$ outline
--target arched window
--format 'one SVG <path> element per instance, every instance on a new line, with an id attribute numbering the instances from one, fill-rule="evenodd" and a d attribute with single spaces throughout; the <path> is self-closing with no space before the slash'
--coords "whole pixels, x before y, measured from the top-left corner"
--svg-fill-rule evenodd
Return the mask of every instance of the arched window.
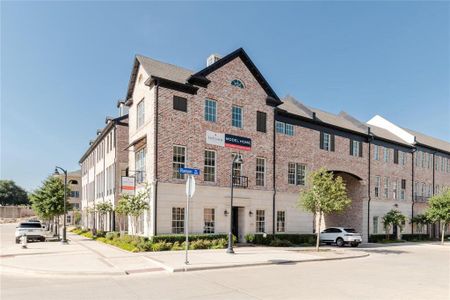
<path id="1" fill-rule="evenodd" d="M 237 79 L 233 79 L 235 80 L 232 80 L 231 85 L 236 86 L 234 87 L 244 88 L 244 86 L 243 82 Z"/>

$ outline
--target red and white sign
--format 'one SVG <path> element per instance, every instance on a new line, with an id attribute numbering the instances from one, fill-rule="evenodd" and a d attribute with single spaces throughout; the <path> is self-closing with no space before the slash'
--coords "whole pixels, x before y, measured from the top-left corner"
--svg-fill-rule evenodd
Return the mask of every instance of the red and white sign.
<path id="1" fill-rule="evenodd" d="M 135 191 L 135 178 L 133 177 L 127 177 L 123 176 L 122 178 L 121 176 L 121 193 L 124 194 L 134 195 Z"/>

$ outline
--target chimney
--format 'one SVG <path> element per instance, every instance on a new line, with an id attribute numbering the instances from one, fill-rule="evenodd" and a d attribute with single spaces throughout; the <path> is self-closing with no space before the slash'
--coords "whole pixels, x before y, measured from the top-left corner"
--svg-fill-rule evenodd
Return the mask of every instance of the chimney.
<path id="1" fill-rule="evenodd" d="M 211 65 L 221 59 L 221 56 L 218 54 L 211 54 L 207 59 L 207 67 Z"/>

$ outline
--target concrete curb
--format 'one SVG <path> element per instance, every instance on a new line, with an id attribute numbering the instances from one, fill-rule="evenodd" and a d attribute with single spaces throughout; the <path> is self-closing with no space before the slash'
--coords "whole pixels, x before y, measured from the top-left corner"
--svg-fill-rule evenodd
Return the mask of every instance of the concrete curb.
<path id="1" fill-rule="evenodd" d="M 110 276 L 127 275 L 126 271 L 101 272 L 97 272 L 93 271 L 94 272 L 86 271 L 77 272 L 63 271 L 53 271 L 34 269 L 28 269 L 10 266 L 0 265 L 0 272 L 4 274 L 9 273 L 19 275 L 17 274 L 40 275 L 66 276 Z"/>
<path id="2" fill-rule="evenodd" d="M 224 269 L 246 267 L 251 267 L 271 265 L 280 265 L 292 263 L 298 264 L 299 263 L 315 262 L 328 261 L 334 261 L 351 259 L 362 258 L 370 256 L 369 252 L 364 254 L 330 258 L 322 258 L 295 260 L 266 261 L 264 262 L 248 263 L 240 264 L 209 266 L 200 266 L 198 267 L 190 265 L 181 267 L 171 267 L 156 259 L 151 257 L 143 256 L 147 259 L 159 265 L 167 271 L 172 273 L 177 272 L 197 271 L 208 270 Z"/>

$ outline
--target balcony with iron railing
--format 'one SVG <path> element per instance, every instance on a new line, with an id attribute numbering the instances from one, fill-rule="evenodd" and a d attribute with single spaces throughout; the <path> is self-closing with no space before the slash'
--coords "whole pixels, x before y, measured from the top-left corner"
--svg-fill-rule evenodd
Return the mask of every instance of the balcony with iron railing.
<path id="1" fill-rule="evenodd" d="M 248 177 L 244 176 L 233 176 L 233 187 L 238 188 L 248 188 Z"/>

